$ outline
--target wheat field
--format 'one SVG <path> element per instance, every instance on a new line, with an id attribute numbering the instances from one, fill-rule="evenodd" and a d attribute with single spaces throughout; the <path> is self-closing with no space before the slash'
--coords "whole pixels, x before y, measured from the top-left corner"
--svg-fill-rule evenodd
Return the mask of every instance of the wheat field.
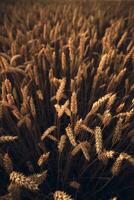
<path id="1" fill-rule="evenodd" d="M 134 200 L 134 195 L 134 11 L 134 1 L 58 1 L 54 1 L 0 2 L 0 200 Z"/>

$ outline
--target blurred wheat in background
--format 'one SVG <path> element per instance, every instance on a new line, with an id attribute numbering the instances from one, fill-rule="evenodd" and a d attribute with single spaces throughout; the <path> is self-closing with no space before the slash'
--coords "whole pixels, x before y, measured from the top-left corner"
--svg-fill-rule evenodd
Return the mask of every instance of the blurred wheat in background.
<path id="1" fill-rule="evenodd" d="M 134 16 L 133 12 L 134 8 L 133 2 L 115 2 L 79 1 L 27 2 L 5 3 L 3 0 L 0 4 L 0 200 L 101 200 L 134 200 L 134 194 Z"/>

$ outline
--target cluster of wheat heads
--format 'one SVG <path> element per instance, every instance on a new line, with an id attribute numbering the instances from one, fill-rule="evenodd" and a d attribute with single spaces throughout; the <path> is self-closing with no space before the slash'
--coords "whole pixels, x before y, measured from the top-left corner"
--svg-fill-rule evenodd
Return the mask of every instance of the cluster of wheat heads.
<path id="1" fill-rule="evenodd" d="M 134 74 L 134 65 L 133 24 L 134 16 L 132 12 L 134 5 L 118 4 L 97 4 L 92 2 L 84 4 L 79 3 L 68 4 L 31 4 L 27 5 L 21 4 L 1 4 L 0 17 L 0 195 L 0 199 L 25 200 L 88 200 L 92 199 L 96 200 L 125 199 L 129 200 L 134 199 L 134 194 L 133 190 L 134 184 Z"/>

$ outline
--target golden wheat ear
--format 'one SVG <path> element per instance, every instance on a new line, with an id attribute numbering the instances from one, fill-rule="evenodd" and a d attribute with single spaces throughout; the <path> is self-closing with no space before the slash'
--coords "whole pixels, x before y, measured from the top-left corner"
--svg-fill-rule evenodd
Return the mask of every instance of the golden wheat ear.
<path id="1" fill-rule="evenodd" d="M 62 191 L 56 191 L 54 194 L 54 200 L 62 200 L 60 199 L 65 200 L 73 200 L 70 195 L 69 195 Z"/>

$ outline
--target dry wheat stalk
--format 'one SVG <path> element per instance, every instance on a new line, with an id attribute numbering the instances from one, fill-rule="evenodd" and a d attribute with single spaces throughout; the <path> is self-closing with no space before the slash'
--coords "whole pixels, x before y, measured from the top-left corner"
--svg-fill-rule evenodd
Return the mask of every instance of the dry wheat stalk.
<path id="1" fill-rule="evenodd" d="M 43 4 L 40 2 L 26 5 L 8 4 L 2 3 L 0 13 L 1 18 L 0 23 L 0 112 L 0 138 L 1 146 L 0 157 L 1 173 L 2 177 L 9 175 L 11 181 L 9 184 L 7 178 L 1 179 L 1 183 L 0 196 L 7 191 L 8 195 L 0 197 L 0 199 L 39 199 L 50 198 L 53 191 L 57 189 L 53 194 L 53 199 L 72 199 L 69 195 L 75 190 L 75 198 L 82 199 L 103 199 L 105 195 L 105 189 L 107 188 L 109 192 L 108 196 L 113 197 L 111 185 L 116 190 L 117 196 L 122 196 L 122 192 L 118 195 L 118 189 L 125 186 L 123 180 L 127 181 L 127 185 L 131 184 L 131 174 L 133 177 L 133 165 L 129 173 L 124 172 L 122 175 L 122 182 L 109 176 L 108 169 L 111 169 L 112 159 L 115 159 L 112 169 L 113 175 L 117 175 L 120 170 L 123 161 L 127 164 L 134 165 L 133 150 L 134 133 L 128 134 L 133 129 L 134 103 L 133 97 L 134 91 L 134 84 L 133 75 L 134 71 L 133 64 L 134 60 L 133 33 L 132 20 L 133 22 L 132 4 L 128 5 L 127 2 L 121 2 L 115 7 L 111 4 L 104 2 L 94 2 L 89 6 L 88 2 L 79 0 L 70 4 L 66 0 L 60 5 L 56 6 L 56 0 L 52 2 Z M 113 134 L 113 139 L 114 149 L 109 149 L 111 144 L 110 138 Z M 51 153 L 48 165 L 44 165 L 49 153 Z M 48 180 L 46 177 L 47 171 L 41 172 L 44 167 L 48 167 Z M 21 171 L 22 173 L 13 171 L 13 166 Z M 127 195 L 129 190 L 123 189 L 123 194 Z M 5 135 L 10 131 L 14 132 L 12 136 Z M 88 189 L 89 182 L 92 185 L 90 193 Z M 33 195 L 24 189 L 35 191 Z M 122 152 L 125 147 L 130 154 Z M 57 128 L 56 135 L 52 135 L 52 132 Z M 122 132 L 125 134 L 126 140 L 121 140 L 123 137 Z M 27 176 L 22 175 L 27 168 Z M 38 190 L 40 183 L 43 187 Z M 11 140 L 12 144 L 5 144 Z M 108 163 L 107 168 L 102 166 Z M 116 123 L 113 133 L 112 130 L 115 123 Z M 19 138 L 18 142 L 12 143 Z M 102 177 L 104 185 L 101 184 Z M 39 134 L 44 130 L 44 134 Z M 63 191 L 59 191 L 61 186 Z M 96 160 L 96 152 L 97 158 L 101 161 Z M 55 125 L 50 127 L 51 123 Z M 12 162 L 9 156 L 11 154 Z M 121 9 L 122 15 L 119 14 Z M 107 150 L 102 147 L 106 146 Z M 87 162 L 91 159 L 91 163 Z M 46 178 L 46 186 L 44 181 Z M 69 181 L 73 179 L 77 181 Z"/>

